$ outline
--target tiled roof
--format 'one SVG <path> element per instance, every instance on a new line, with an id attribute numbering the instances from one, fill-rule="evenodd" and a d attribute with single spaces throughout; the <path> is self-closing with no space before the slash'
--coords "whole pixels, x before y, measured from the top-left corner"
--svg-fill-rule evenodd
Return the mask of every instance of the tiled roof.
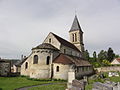
<path id="1" fill-rule="evenodd" d="M 53 60 L 53 63 L 57 63 L 66 64 L 75 64 L 77 66 L 91 66 L 91 65 L 88 61 L 81 58 L 70 56 L 64 54 L 60 54 L 58 57 Z"/>
<path id="2" fill-rule="evenodd" d="M 45 43 L 41 44 L 38 46 L 34 48 L 32 48 L 32 50 L 37 49 L 47 49 L 58 50 L 57 48 L 52 45 L 48 43 Z"/>
<path id="3" fill-rule="evenodd" d="M 120 58 L 116 58 L 116 59 L 120 64 Z"/>
<path id="4" fill-rule="evenodd" d="M 63 44 L 63 45 L 73 49 L 79 52 L 81 51 L 73 44 L 62 38 L 53 33 L 52 33 L 61 44 Z"/>
<path id="5" fill-rule="evenodd" d="M 82 33 L 82 30 L 80 26 L 79 22 L 76 15 L 75 16 L 72 26 L 70 30 L 70 32 L 73 31 L 80 30 Z"/>

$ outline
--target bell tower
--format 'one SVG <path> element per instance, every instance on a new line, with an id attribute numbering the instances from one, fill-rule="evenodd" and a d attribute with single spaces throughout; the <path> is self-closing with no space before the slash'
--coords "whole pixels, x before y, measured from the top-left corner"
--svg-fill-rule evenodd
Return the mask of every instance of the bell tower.
<path id="1" fill-rule="evenodd" d="M 70 38 L 70 42 L 76 46 L 81 52 L 84 52 L 84 48 L 83 39 L 83 32 L 80 26 L 77 16 L 75 14 L 75 17 L 71 28 L 69 32 Z"/>

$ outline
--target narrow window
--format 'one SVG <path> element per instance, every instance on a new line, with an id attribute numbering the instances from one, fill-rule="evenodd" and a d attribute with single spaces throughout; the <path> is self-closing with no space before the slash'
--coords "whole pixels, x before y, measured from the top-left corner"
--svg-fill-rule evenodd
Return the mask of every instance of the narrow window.
<path id="1" fill-rule="evenodd" d="M 29 68 L 28 67 L 28 62 L 26 62 L 25 65 L 25 69 Z"/>
<path id="2" fill-rule="evenodd" d="M 38 64 L 38 55 L 34 55 L 33 64 Z"/>
<path id="3" fill-rule="evenodd" d="M 49 43 L 51 43 L 51 37 L 49 40 Z"/>
<path id="4" fill-rule="evenodd" d="M 57 72 L 59 72 L 59 66 L 57 66 L 56 71 Z"/>
<path id="5" fill-rule="evenodd" d="M 77 34 L 75 32 L 75 42 L 77 42 Z"/>
<path id="6" fill-rule="evenodd" d="M 49 65 L 50 61 L 50 56 L 47 56 L 46 64 Z"/>
<path id="7" fill-rule="evenodd" d="M 77 74 L 79 71 L 79 67 L 77 67 Z"/>
<path id="8" fill-rule="evenodd" d="M 74 34 L 72 34 L 72 40 L 74 43 Z"/>
<path id="9" fill-rule="evenodd" d="M 81 43 L 83 43 L 83 35 L 81 33 L 80 38 Z"/>
<path id="10" fill-rule="evenodd" d="M 64 49 L 64 55 L 66 53 L 66 49 Z"/>

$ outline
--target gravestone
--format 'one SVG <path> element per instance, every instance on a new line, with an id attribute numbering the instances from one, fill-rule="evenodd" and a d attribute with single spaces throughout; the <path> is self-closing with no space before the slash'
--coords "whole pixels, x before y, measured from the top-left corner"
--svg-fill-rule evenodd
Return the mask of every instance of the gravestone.
<path id="1" fill-rule="evenodd" d="M 82 81 L 77 80 L 73 80 L 72 85 L 72 90 L 85 90 L 85 85 L 84 81 L 80 80 Z"/>
<path id="2" fill-rule="evenodd" d="M 104 83 L 99 82 L 95 82 L 93 85 L 93 89 L 91 90 L 120 90 L 120 83 L 119 82 L 117 83 L 108 81 Z"/>
<path id="3" fill-rule="evenodd" d="M 85 90 L 85 82 L 87 82 L 87 77 L 85 77 L 83 78 L 85 79 L 80 81 L 75 79 L 75 74 L 74 70 L 70 69 L 70 71 L 68 73 L 68 78 L 67 89 L 65 90 Z"/>
<path id="4" fill-rule="evenodd" d="M 110 86 L 106 84 L 104 84 L 100 82 L 95 82 L 93 85 L 93 89 L 91 90 L 113 90 L 113 87 Z"/>
<path id="5" fill-rule="evenodd" d="M 75 78 L 75 74 L 74 70 L 70 69 L 70 71 L 68 73 L 68 80 L 67 87 L 70 88 L 72 87 L 72 82 Z"/>

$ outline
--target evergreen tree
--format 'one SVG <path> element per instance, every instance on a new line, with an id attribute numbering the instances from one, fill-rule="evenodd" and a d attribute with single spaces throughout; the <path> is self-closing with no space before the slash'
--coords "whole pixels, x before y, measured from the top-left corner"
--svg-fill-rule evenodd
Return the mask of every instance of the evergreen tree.
<path id="1" fill-rule="evenodd" d="M 110 63 L 115 57 L 115 55 L 112 49 L 113 48 L 109 48 L 107 54 L 107 59 Z"/>
<path id="2" fill-rule="evenodd" d="M 87 61 L 88 60 L 90 59 L 88 50 L 85 50 L 84 53 L 84 57 Z"/>
<path id="3" fill-rule="evenodd" d="M 119 58 L 120 56 L 119 55 L 115 55 L 115 58 Z"/>
<path id="4" fill-rule="evenodd" d="M 98 55 L 98 59 L 101 64 L 102 60 L 107 59 L 107 52 L 103 50 L 102 49 Z"/>
<path id="5" fill-rule="evenodd" d="M 93 53 L 93 61 L 97 61 L 97 57 L 96 52 L 95 50 Z"/>

